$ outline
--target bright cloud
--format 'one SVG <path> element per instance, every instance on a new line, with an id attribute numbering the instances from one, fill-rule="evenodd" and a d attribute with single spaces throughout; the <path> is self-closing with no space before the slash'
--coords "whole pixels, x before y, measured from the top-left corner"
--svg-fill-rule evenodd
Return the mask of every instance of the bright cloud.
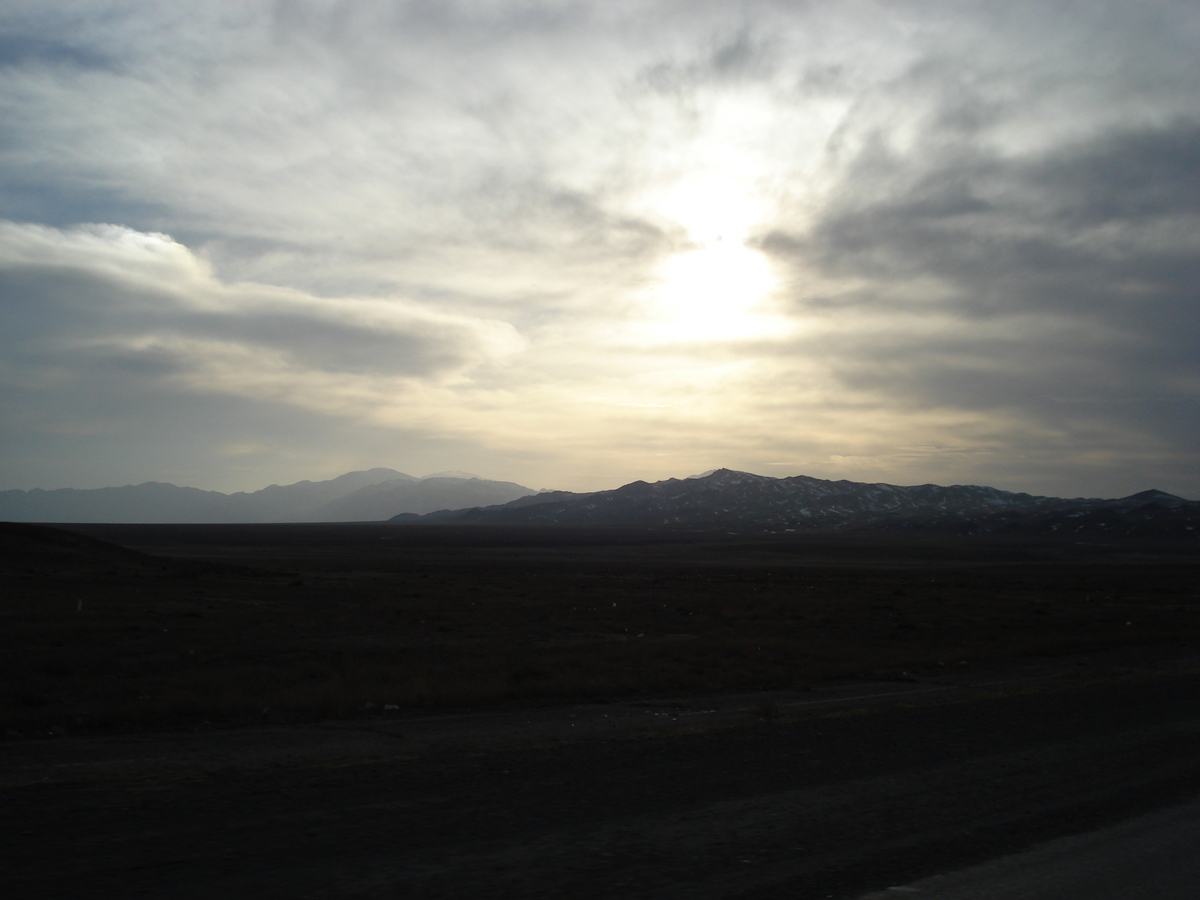
<path id="1" fill-rule="evenodd" d="M 1152 486 L 1200 497 L 1195 425 L 1199 394 L 1200 18 L 1193 4 L 681 3 L 79 3 L 0 10 L 0 452 L 11 487 L 92 485 L 157 478 L 226 490 L 380 464 L 413 471 L 464 469 L 542 486 L 593 488 L 726 466 L 755 470 L 898 481 L 970 481 L 1050 493 L 1123 493 Z"/>

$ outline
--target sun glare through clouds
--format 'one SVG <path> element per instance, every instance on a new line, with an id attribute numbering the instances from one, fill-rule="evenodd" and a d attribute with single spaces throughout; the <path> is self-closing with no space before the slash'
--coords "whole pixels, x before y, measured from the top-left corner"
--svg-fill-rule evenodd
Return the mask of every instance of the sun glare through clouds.
<path id="1" fill-rule="evenodd" d="M 660 211 L 686 230 L 693 246 L 667 257 L 657 269 L 650 307 L 653 324 L 650 329 L 656 341 L 709 341 L 767 335 L 784 326 L 784 321 L 770 313 L 768 302 L 777 280 L 765 255 L 745 244 L 751 231 L 763 214 L 762 205 L 748 189 L 732 178 L 703 177 L 682 181 L 658 204 Z"/>
<path id="2" fill-rule="evenodd" d="M 655 293 L 659 308 L 665 319 L 659 326 L 661 337 L 678 340 L 711 340 L 748 337 L 771 327 L 770 317 L 763 314 L 759 308 L 775 283 L 768 262 L 762 254 L 739 243 L 718 241 L 713 244 L 667 258 L 659 270 L 660 283 Z"/>

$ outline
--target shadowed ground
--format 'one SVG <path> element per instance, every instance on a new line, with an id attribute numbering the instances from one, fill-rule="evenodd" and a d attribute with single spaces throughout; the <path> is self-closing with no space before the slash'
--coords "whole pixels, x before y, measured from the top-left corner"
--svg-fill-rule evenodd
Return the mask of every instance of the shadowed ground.
<path id="1" fill-rule="evenodd" d="M 145 552 L 133 552 L 68 532 L 3 525 L 0 693 L 9 737 L 294 722 L 427 711 L 762 690 L 796 690 L 837 678 L 906 680 L 968 665 L 1195 638 L 1200 632 L 1196 555 L 1164 553 L 1159 546 L 863 539 L 747 541 L 725 536 L 651 536 L 622 532 L 409 528 L 384 525 L 78 526 L 81 530 Z"/>
<path id="2" fill-rule="evenodd" d="M 6 530 L 6 742 L 0 745 L 1 842 L 9 851 L 0 886 L 6 896 L 339 897 L 852 897 L 914 882 L 1188 801 L 1200 794 L 1200 654 L 1194 557 L 1133 546 L 792 543 L 768 546 L 707 538 L 650 542 L 619 535 L 429 534 L 369 525 L 335 529 L 94 529 L 151 555 L 113 547 L 70 532 Z"/>
<path id="3" fill-rule="evenodd" d="M 9 896 L 346 897 L 852 897 L 1023 850 L 1040 841 L 1089 830 L 1200 795 L 1200 659 L 1125 652 L 1024 668 L 997 667 L 958 684 L 848 685 L 818 689 L 805 698 L 776 695 L 776 716 L 763 720 L 760 696 L 688 719 L 683 706 L 608 706 L 607 716 L 625 720 L 604 732 L 601 707 L 429 717 L 388 723 L 363 722 L 124 738 L 77 738 L 9 743 L 0 756 L 5 812 L 0 838 L 13 851 L 0 882 Z"/>

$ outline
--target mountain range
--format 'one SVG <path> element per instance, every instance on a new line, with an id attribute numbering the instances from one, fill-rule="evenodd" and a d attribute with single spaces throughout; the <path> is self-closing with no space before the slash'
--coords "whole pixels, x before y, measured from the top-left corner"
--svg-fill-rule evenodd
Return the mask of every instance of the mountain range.
<path id="1" fill-rule="evenodd" d="M 1200 504 L 1152 489 L 1117 500 L 1043 497 L 972 485 L 943 486 L 928 484 L 913 486 L 823 480 L 807 476 L 775 478 L 721 468 L 701 476 L 650 483 L 637 481 L 613 490 L 590 493 L 544 492 L 486 508 L 436 512 L 425 516 L 397 515 L 392 521 L 503 525 L 628 527 L 652 529 L 720 530 L 741 533 L 867 530 L 914 530 L 961 534 L 1004 533 L 1078 535 L 1160 535 L 1200 536 Z"/>
<path id="2" fill-rule="evenodd" d="M 447 472 L 419 478 L 387 468 L 375 468 L 317 482 L 307 481 L 230 494 L 153 482 L 116 488 L 0 491 L 0 522 L 210 523 L 392 521 L 397 523 L 615 527 L 640 529 L 767 533 L 851 531 L 919 531 L 945 534 L 1172 535 L 1200 538 L 1200 504 L 1153 489 L 1119 499 L 1043 497 L 973 485 L 899 485 L 824 480 L 807 476 L 775 478 L 721 468 L 698 476 L 654 482 L 636 481 L 613 490 L 586 493 L 536 491 L 515 483 L 484 480 L 464 472 Z"/>
<path id="3" fill-rule="evenodd" d="M 12 490 L 0 491 L 0 522 L 207 523 L 379 521 L 401 513 L 419 514 L 434 511 L 501 504 L 537 492 L 519 484 L 481 479 L 467 473 L 440 473 L 419 479 L 386 467 L 348 473 L 331 480 L 270 486 L 259 491 L 228 494 L 157 482 L 98 489 Z"/>

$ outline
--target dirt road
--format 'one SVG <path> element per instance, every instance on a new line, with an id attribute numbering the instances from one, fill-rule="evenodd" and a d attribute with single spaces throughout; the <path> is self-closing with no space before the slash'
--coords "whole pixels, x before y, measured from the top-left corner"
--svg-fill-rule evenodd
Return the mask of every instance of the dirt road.
<path id="1" fill-rule="evenodd" d="M 1148 652 L 962 673 L 912 684 L 836 685 L 805 694 L 617 705 L 365 723 L 333 727 L 13 742 L 0 745 L 4 856 L 0 890 L 6 897 L 655 897 L 855 897 L 1016 852 L 1044 841 L 1109 825 L 1200 796 L 1200 664 L 1181 650 L 1170 658 Z"/>
<path id="2" fill-rule="evenodd" d="M 1176 900 L 1195 896 L 1200 879 L 1200 801 L 1193 801 L 1079 835 L 1046 842 L 1024 852 L 868 895 L 860 900 L 896 900 L 897 893 L 918 893 L 923 900 L 1129 900 Z"/>

